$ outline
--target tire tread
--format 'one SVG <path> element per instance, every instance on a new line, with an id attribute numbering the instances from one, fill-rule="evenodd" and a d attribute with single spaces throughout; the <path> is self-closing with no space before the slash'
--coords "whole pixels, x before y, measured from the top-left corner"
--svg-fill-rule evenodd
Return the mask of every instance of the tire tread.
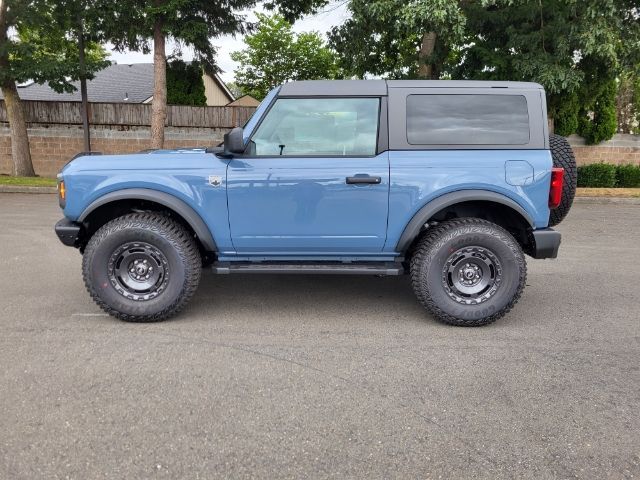
<path id="1" fill-rule="evenodd" d="M 198 287 L 201 275 L 201 256 L 195 240 L 184 227 L 166 214 L 144 212 L 128 214 L 117 218 L 105 224 L 95 233 L 87 244 L 83 258 L 83 280 L 88 291 L 93 300 L 103 311 L 123 321 L 146 323 L 162 321 L 179 313 L 193 296 Z M 160 311 L 152 314 L 134 315 L 121 312 L 108 304 L 99 296 L 90 278 L 90 272 L 93 265 L 93 254 L 97 246 L 108 236 L 118 231 L 129 228 L 139 228 L 153 231 L 167 240 L 177 249 L 185 264 L 185 277 L 181 293 L 174 302 Z"/>
<path id="2" fill-rule="evenodd" d="M 441 322 L 451 325 L 470 327 L 484 326 L 494 322 L 508 313 L 518 301 L 522 294 L 526 281 L 527 270 L 525 258 L 519 245 L 509 232 L 497 225 L 486 220 L 475 218 L 460 218 L 446 221 L 427 229 L 417 243 L 413 251 L 410 264 L 410 276 L 413 289 L 420 303 Z M 449 240 L 453 230 L 461 227 L 477 227 L 485 233 L 490 233 L 505 242 L 513 252 L 519 264 L 519 275 L 517 291 L 507 305 L 492 315 L 478 319 L 465 319 L 454 316 L 442 310 L 429 294 L 424 277 L 424 266 L 430 263 L 443 245 Z"/>
<path id="3" fill-rule="evenodd" d="M 554 167 L 559 167 L 564 168 L 564 182 L 560 205 L 555 209 L 551 210 L 549 220 L 549 226 L 554 226 L 559 224 L 568 214 L 574 200 L 577 184 L 577 166 L 575 157 L 571 147 L 566 138 L 554 134 L 549 135 L 550 148 Z"/>

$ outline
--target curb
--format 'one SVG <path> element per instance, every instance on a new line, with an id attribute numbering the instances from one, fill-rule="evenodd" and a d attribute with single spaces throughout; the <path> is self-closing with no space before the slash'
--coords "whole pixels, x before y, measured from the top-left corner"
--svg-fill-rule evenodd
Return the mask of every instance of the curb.
<path id="1" fill-rule="evenodd" d="M 574 199 L 574 203 L 583 204 L 619 204 L 636 205 L 640 205 L 640 198 L 614 197 L 607 197 L 579 196 L 575 196 Z"/>
<path id="2" fill-rule="evenodd" d="M 57 194 L 57 187 L 37 186 L 30 186 L 8 185 L 0 185 L 0 193 L 18 193 L 41 194 Z"/>

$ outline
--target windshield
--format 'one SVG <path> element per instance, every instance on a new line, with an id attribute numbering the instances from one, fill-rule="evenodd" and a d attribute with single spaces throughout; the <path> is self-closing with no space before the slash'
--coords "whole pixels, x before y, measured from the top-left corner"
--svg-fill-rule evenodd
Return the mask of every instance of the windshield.
<path id="1" fill-rule="evenodd" d="M 268 93 L 249 120 L 245 124 L 243 128 L 243 138 L 245 145 L 251 136 L 257 124 L 260 120 L 264 114 L 266 109 L 270 106 L 274 97 L 276 96 L 280 89 L 280 87 L 276 87 Z"/>

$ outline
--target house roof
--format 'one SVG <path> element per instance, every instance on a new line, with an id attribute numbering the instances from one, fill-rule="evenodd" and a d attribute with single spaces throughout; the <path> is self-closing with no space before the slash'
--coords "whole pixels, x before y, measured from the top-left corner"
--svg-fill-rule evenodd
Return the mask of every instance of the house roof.
<path id="1" fill-rule="evenodd" d="M 154 67 L 152 63 L 139 63 L 135 64 L 113 64 L 96 73 L 93 79 L 87 81 L 88 101 L 99 103 L 144 103 L 152 100 L 154 83 Z M 80 81 L 70 82 L 76 87 L 76 91 L 69 93 L 58 93 L 46 84 L 31 83 L 18 87 L 19 97 L 24 100 L 55 101 L 81 101 Z M 219 75 L 207 73 L 232 102 L 235 98 Z M 0 99 L 4 98 L 0 91 Z"/>
<path id="2" fill-rule="evenodd" d="M 88 98 L 90 102 L 125 103 L 141 103 L 153 96 L 153 63 L 139 63 L 137 64 L 113 64 L 96 73 L 93 79 L 87 82 Z M 46 84 L 42 85 L 33 83 L 18 88 L 20 98 L 24 100 L 65 101 L 81 101 L 79 80 L 71 83 L 78 89 L 71 93 L 58 93 Z"/>
<path id="3" fill-rule="evenodd" d="M 214 80 L 219 86 L 230 100 L 232 102 L 236 100 L 235 96 L 233 94 L 225 83 L 217 73 L 213 74 L 211 74 L 205 71 L 205 74 L 208 75 L 214 79 Z"/>
<path id="4" fill-rule="evenodd" d="M 260 101 L 250 95 L 246 94 L 242 95 L 229 103 L 227 106 L 233 106 L 241 104 L 243 100 L 248 102 L 252 106 L 258 106 L 260 103 Z"/>

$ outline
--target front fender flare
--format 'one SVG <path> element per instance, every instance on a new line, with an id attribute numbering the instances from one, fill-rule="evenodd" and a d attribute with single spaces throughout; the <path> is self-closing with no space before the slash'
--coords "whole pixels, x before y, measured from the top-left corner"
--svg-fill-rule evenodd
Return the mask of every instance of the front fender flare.
<path id="1" fill-rule="evenodd" d="M 495 192 L 483 190 L 463 190 L 446 194 L 436 198 L 431 201 L 418 210 L 406 226 L 397 244 L 396 249 L 397 252 L 404 252 L 411 244 L 420 232 L 422 228 L 431 217 L 444 208 L 455 204 L 472 201 L 488 201 L 502 204 L 511 208 L 521 215 L 533 228 L 535 220 L 518 203 L 504 195 Z"/>
<path id="2" fill-rule="evenodd" d="M 170 194 L 156 190 L 141 188 L 130 188 L 111 192 L 99 198 L 87 206 L 78 218 L 78 222 L 83 222 L 93 211 L 102 206 L 115 201 L 124 200 L 145 200 L 160 204 L 170 209 L 183 218 L 190 226 L 194 231 L 202 244 L 207 251 L 216 251 L 217 249 L 212 234 L 200 215 L 191 207 L 186 203 L 178 198 Z"/>

